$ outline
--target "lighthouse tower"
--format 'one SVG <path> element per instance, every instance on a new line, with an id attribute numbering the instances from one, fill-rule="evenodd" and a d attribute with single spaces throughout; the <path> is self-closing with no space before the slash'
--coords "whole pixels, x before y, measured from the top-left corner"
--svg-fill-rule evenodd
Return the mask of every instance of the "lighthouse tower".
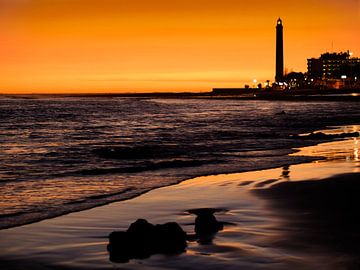
<path id="1" fill-rule="evenodd" d="M 276 72 L 275 81 L 278 82 L 283 82 L 284 78 L 284 64 L 283 45 L 283 28 L 282 21 L 280 18 L 277 20 L 276 31 Z"/>

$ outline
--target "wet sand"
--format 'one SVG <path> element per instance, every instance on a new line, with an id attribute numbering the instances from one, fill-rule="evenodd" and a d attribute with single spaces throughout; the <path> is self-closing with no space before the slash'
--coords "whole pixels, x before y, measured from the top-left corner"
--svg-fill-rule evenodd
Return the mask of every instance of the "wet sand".
<path id="1" fill-rule="evenodd" d="M 136 198 L 20 227 L 0 231 L 0 263 L 3 269 L 328 269 L 359 269 L 359 250 L 358 246 L 360 235 L 358 217 L 360 182 L 360 165 L 358 150 L 358 139 L 348 139 L 304 148 L 297 155 L 323 156 L 327 159 L 314 162 L 274 169 L 194 178 L 173 186 L 157 189 Z M 187 233 L 194 233 L 194 216 L 186 210 L 204 207 L 215 208 L 220 210 L 216 215 L 217 219 L 225 223 L 224 230 L 218 232 L 210 242 L 206 244 L 190 241 L 185 253 L 178 255 L 156 255 L 144 260 L 132 260 L 126 264 L 118 264 L 111 262 L 106 248 L 108 241 L 107 236 L 114 230 L 126 230 L 130 224 L 139 218 L 145 218 L 152 223 L 178 222 Z"/>
<path id="2" fill-rule="evenodd" d="M 266 199 L 269 205 L 277 215 L 281 221 L 280 228 L 286 228 L 282 233 L 276 243 L 277 246 L 302 252 L 315 254 L 324 257 L 324 265 L 329 264 L 325 269 L 360 269 L 360 233 L 359 229 L 360 221 L 360 214 L 359 210 L 360 200 L 360 173 L 348 174 L 339 175 L 323 180 L 313 181 L 290 182 L 278 184 L 266 190 L 256 191 L 259 196 Z M 326 258 L 330 255 L 332 258 Z"/>

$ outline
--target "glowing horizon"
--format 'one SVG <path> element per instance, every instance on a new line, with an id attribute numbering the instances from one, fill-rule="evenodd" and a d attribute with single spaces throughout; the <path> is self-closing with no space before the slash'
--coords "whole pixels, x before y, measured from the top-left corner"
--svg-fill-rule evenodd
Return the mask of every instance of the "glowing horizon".
<path id="1" fill-rule="evenodd" d="M 194 91 L 208 91 L 215 87 L 242 87 L 246 84 L 252 85 L 255 78 L 258 82 L 273 81 L 275 74 L 275 28 L 278 17 L 282 17 L 284 28 L 284 43 L 285 69 L 306 72 L 306 58 L 317 57 L 325 51 L 353 51 L 355 56 L 360 57 L 360 39 L 358 33 L 360 22 L 360 0 L 345 0 L 340 3 L 334 0 L 309 0 L 289 4 L 288 1 L 245 1 L 225 0 L 220 2 L 209 0 L 199 0 L 194 3 L 188 0 L 170 2 L 163 0 L 146 1 L 142 0 L 105 0 L 100 2 L 93 0 L 74 0 L 70 2 L 63 0 L 5 0 L 0 3 L 0 93 L 62 93 Z"/>

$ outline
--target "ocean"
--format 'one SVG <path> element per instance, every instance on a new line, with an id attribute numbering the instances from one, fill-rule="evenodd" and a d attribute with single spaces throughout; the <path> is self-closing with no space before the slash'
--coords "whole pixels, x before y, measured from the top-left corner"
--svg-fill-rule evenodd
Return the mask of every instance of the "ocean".
<path id="1" fill-rule="evenodd" d="M 133 197 L 158 187 L 174 184 L 195 176 L 266 169 L 313 160 L 313 157 L 289 156 L 298 147 L 315 144 L 327 139 L 323 136 L 297 136 L 322 129 L 343 125 L 360 124 L 360 108 L 358 102 L 344 101 L 276 101 L 244 100 L 133 98 L 109 97 L 11 97 L 1 96 L 0 104 L 0 228 L 12 227 Z"/>

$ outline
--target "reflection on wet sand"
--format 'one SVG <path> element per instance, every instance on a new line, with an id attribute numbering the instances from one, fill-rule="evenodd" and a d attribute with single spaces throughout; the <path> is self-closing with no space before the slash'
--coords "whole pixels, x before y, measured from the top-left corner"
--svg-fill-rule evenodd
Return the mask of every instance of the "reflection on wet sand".
<path id="1" fill-rule="evenodd" d="M 284 166 L 282 169 L 281 178 L 285 180 L 290 180 L 290 166 L 288 165 Z"/>
<path id="2" fill-rule="evenodd" d="M 359 162 L 359 136 L 355 136 L 346 140 L 327 142 L 329 143 L 322 143 L 318 145 L 300 148 L 300 152 L 291 155 L 300 156 L 314 156 L 323 157 L 327 162 L 330 161 L 336 160 L 352 162 Z M 351 126 L 340 127 L 324 131 L 322 132 L 325 134 L 330 134 L 332 135 L 342 133 L 358 133 L 360 130 L 360 125 L 355 125 Z"/>
<path id="3" fill-rule="evenodd" d="M 278 239 L 273 243 L 280 248 L 290 250 L 307 257 L 309 261 L 318 261 L 324 258 L 323 265 L 324 269 L 360 269 L 360 236 L 359 232 L 360 222 L 360 214 L 358 207 L 360 203 L 360 186 L 358 146 L 358 138 L 354 137 L 345 141 L 337 141 L 304 148 L 294 155 L 321 156 L 325 159 L 313 163 L 293 166 L 296 177 L 290 181 L 279 182 L 267 188 L 253 190 L 254 194 L 265 200 L 267 206 L 279 220 L 279 231 Z M 284 166 L 281 177 L 285 180 L 290 180 L 290 166 Z M 334 173 L 335 169 L 340 173 L 343 167 L 347 173 L 338 174 Z M 360 127 L 354 126 L 349 131 L 358 131 Z M 325 176 L 330 172 L 334 172 L 333 176 Z M 318 181 L 303 181 L 309 178 Z M 310 165 L 314 169 L 305 169 Z"/>

